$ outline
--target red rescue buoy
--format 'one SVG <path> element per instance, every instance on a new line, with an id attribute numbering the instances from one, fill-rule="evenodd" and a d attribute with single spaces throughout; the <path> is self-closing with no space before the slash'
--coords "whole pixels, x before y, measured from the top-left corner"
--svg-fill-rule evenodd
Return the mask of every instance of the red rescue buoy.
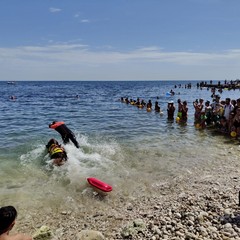
<path id="1" fill-rule="evenodd" d="M 112 186 L 111 186 L 108 184 L 104 182 L 103 182 L 96 178 L 90 177 L 91 178 L 87 178 L 87 180 L 89 183 L 91 185 L 101 190 L 101 191 L 108 192 L 112 191 Z"/>

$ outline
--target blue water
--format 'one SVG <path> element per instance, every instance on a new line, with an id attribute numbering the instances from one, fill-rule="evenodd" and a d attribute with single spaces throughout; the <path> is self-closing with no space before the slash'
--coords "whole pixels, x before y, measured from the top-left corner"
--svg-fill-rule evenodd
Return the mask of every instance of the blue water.
<path id="1" fill-rule="evenodd" d="M 225 157 L 229 147 L 233 148 L 233 154 L 238 151 L 238 144 L 233 144 L 233 140 L 223 135 L 214 134 L 211 130 L 200 131 L 195 128 L 193 122 L 194 111 L 192 103 L 196 98 L 202 98 L 211 101 L 211 92 L 206 89 L 201 90 L 196 87 L 196 81 L 192 81 L 192 89 L 183 88 L 190 81 L 133 81 L 79 82 L 75 81 L 53 82 L 26 82 L 22 81 L 15 84 L 0 83 L 0 102 L 1 110 L 0 123 L 1 133 L 0 156 L 0 201 L 4 204 L 11 204 L 39 206 L 44 201 L 62 204 L 69 198 L 74 202 L 89 198 L 85 194 L 92 191 L 86 182 L 86 178 L 90 176 L 99 178 L 113 186 L 114 190 L 107 198 L 113 200 L 120 196 L 128 197 L 134 195 L 151 193 L 154 184 L 167 181 L 186 172 L 192 171 L 197 166 L 212 164 L 221 156 Z M 52 166 L 45 149 L 46 144 L 50 138 L 55 138 L 61 143 L 61 137 L 57 132 L 48 128 L 48 124 L 55 120 L 64 121 L 69 128 L 75 133 L 82 149 L 77 149 L 71 144 L 65 146 L 69 157 L 69 162 L 60 168 Z M 187 126 L 183 126 L 176 123 L 167 121 L 166 107 L 169 100 L 174 100 L 176 107 L 178 98 L 187 100 L 189 109 Z M 137 108 L 119 101 L 121 97 L 138 98 L 159 102 L 163 115 Z M 221 95 L 222 100 L 226 97 L 239 98 L 240 92 L 236 91 L 224 91 Z M 175 96 L 166 95 L 171 89 L 175 91 Z M 16 96 L 16 100 L 9 99 L 11 95 Z M 175 84 L 183 86 L 174 88 Z"/>

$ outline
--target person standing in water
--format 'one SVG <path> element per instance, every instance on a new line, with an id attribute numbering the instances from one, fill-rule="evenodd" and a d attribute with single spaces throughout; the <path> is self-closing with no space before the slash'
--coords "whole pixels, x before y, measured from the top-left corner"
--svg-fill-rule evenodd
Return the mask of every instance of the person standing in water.
<path id="1" fill-rule="evenodd" d="M 175 102 L 171 101 L 169 102 L 168 103 L 167 112 L 168 116 L 168 120 L 173 120 L 174 119 L 174 115 L 175 109 L 174 103 Z"/>
<path id="2" fill-rule="evenodd" d="M 64 143 L 64 144 L 69 143 L 69 140 L 71 140 L 74 144 L 76 147 L 77 148 L 79 148 L 80 147 L 73 132 L 66 126 L 64 122 L 59 122 L 53 121 L 50 125 L 49 123 L 49 128 L 54 129 L 59 133 L 60 133 L 61 136 Z"/>
<path id="3" fill-rule="evenodd" d="M 180 120 L 182 123 L 186 123 L 187 122 L 188 112 L 187 101 L 183 101 L 181 109 L 181 114 L 182 112 Z"/>
<path id="4" fill-rule="evenodd" d="M 152 103 L 150 99 L 147 104 L 147 111 L 151 111 L 152 109 Z"/>
<path id="5" fill-rule="evenodd" d="M 6 206 L 0 208 L 0 240 L 32 240 L 32 237 L 24 234 L 23 233 L 19 233 L 11 235 L 9 235 L 9 233 L 12 229 L 15 224 L 15 223 L 17 216 L 17 210 L 12 206 Z"/>
<path id="6" fill-rule="evenodd" d="M 155 110 L 156 112 L 160 112 L 160 106 L 158 105 L 158 101 L 156 101 L 155 104 Z"/>

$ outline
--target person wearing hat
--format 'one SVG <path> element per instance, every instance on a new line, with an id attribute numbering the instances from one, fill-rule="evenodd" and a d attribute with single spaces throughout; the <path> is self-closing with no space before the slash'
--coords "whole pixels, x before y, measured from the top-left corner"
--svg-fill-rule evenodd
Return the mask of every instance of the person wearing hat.
<path id="1" fill-rule="evenodd" d="M 15 224 L 15 223 L 17 216 L 17 210 L 12 206 L 5 206 L 0 208 L 0 240 L 32 240 L 32 237 L 24 234 L 22 233 L 18 233 L 13 235 L 9 235 L 9 233 L 12 229 Z"/>
<path id="2" fill-rule="evenodd" d="M 64 122 L 59 122 L 53 121 L 50 125 L 49 123 L 49 128 L 54 129 L 61 135 L 62 139 L 65 144 L 68 143 L 69 143 L 70 139 L 73 142 L 77 149 L 78 147 L 79 149 L 79 143 L 78 143 L 74 134 L 65 124 Z"/>

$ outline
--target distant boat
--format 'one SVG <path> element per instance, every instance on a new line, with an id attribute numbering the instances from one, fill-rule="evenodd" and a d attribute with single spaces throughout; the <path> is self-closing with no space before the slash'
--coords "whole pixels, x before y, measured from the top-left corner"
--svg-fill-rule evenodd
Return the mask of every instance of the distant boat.
<path id="1" fill-rule="evenodd" d="M 7 84 L 15 84 L 17 82 L 13 81 L 8 81 Z"/>

